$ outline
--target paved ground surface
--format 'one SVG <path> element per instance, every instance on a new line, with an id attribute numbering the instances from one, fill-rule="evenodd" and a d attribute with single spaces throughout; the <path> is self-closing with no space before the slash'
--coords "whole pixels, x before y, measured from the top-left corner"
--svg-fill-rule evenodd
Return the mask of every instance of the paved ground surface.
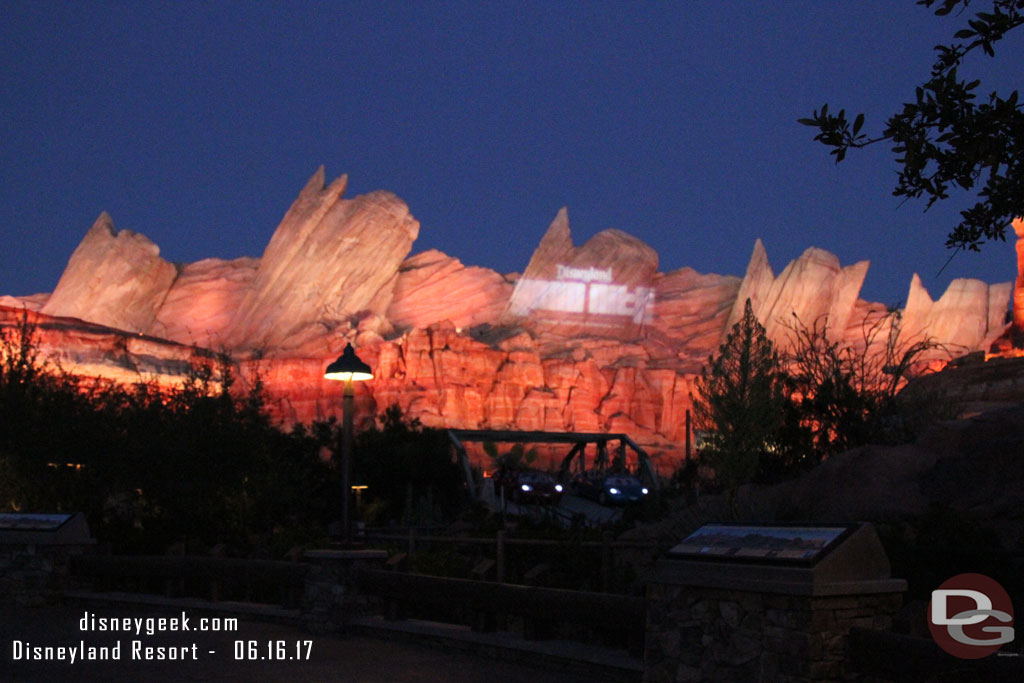
<path id="1" fill-rule="evenodd" d="M 144 620 L 142 633 L 81 631 L 80 623 L 88 608 L 80 607 L 0 608 L 0 682 L 108 681 L 113 682 L 228 681 L 259 681 L 264 682 L 325 681 L 409 683 L 429 682 L 548 683 L 582 683 L 593 678 L 563 670 L 555 671 L 520 663 L 490 660 L 482 656 L 413 643 L 360 636 L 316 636 L 288 626 L 239 619 L 237 632 L 197 632 L 202 614 L 186 613 L 192 631 L 147 634 Z M 119 661 L 27 661 L 23 655 L 40 647 L 79 646 L 83 641 L 86 648 L 120 646 Z M 94 616 L 140 619 L 181 618 L 181 611 L 161 608 L 108 607 L 88 609 Z M 148 647 L 168 649 L 151 651 L 154 656 L 185 652 L 186 660 L 147 661 L 133 657 L 133 641 L 138 641 L 137 658 Z M 311 642 L 306 660 L 307 640 Z M 250 647 L 256 657 L 250 660 Z"/>

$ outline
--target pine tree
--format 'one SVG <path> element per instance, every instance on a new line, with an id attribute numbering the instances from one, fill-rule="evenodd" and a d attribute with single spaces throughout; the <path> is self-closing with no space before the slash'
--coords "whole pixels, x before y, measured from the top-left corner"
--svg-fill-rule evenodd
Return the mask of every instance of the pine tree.
<path id="1" fill-rule="evenodd" d="M 778 449 L 789 406 L 783 391 L 783 372 L 779 354 L 752 310 L 751 301 L 747 299 L 742 319 L 735 324 L 715 356 L 710 357 L 696 384 L 696 394 L 693 398 L 696 427 L 704 432 L 700 449 L 701 458 L 715 470 L 716 480 L 731 491 L 755 478 L 761 461 Z"/>

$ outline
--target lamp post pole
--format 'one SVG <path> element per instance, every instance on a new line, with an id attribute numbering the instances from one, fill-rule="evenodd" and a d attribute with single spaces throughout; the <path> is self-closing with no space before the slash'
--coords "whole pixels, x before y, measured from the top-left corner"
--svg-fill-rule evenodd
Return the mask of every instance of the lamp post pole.
<path id="1" fill-rule="evenodd" d="M 342 514 L 343 540 L 347 545 L 352 541 L 349 499 L 351 490 L 350 478 L 353 444 L 354 382 L 373 379 L 371 368 L 357 357 L 351 344 L 347 344 L 341 356 L 327 367 L 324 375 L 325 379 L 344 381 L 343 401 L 341 458 L 342 480 Z"/>
<path id="2" fill-rule="evenodd" d="M 352 540 L 351 530 L 350 507 L 349 503 L 350 493 L 351 464 L 353 447 L 354 381 L 350 378 L 345 381 L 343 400 L 343 424 L 341 460 L 343 500 L 342 511 L 343 539 L 347 546 Z"/>

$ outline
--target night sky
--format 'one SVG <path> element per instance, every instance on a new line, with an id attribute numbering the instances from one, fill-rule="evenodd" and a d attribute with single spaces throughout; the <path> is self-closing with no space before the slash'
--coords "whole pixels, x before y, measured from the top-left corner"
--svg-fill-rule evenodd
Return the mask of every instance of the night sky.
<path id="1" fill-rule="evenodd" d="M 894 305 L 905 300 L 911 277 L 917 271 L 935 299 L 953 277 L 979 277 L 991 283 L 1012 280 L 1016 272 L 1012 243 L 990 243 L 981 254 L 960 255 L 939 275 L 949 255 L 942 243 L 966 202 L 924 210 L 924 203 L 894 199 L 895 165 L 887 146 L 854 154 L 839 166 L 796 120 L 822 104 L 868 114 L 865 132 L 875 132 L 927 76 L 936 43 L 947 42 L 968 17 L 938 18 L 909 0 L 742 2 L 334 2 L 84 3 L 1 0 L 0 13 L 0 295 L 52 291 L 72 251 L 102 209 L 111 213 L 117 226 L 146 234 L 172 262 L 259 255 L 300 188 L 321 163 L 330 178 L 349 173 L 349 196 L 384 187 L 403 197 L 423 226 L 413 252 L 436 247 L 470 264 L 519 273 L 559 208 L 567 205 L 576 244 L 611 226 L 642 238 L 659 252 L 662 272 L 689 265 L 702 272 L 743 275 L 755 238 L 762 238 L 776 272 L 810 245 L 836 252 L 843 264 L 871 260 L 862 297 Z M 1024 30 L 998 45 L 996 60 L 977 55 L 962 74 L 983 78 L 982 93 L 1021 86 Z"/>

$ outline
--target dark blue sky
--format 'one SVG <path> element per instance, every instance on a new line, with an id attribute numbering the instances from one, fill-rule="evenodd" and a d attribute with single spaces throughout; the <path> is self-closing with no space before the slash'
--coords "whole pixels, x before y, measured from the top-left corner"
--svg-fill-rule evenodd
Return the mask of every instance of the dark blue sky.
<path id="1" fill-rule="evenodd" d="M 855 154 L 838 167 L 797 120 L 825 102 L 868 114 L 867 130 L 876 130 L 928 74 L 934 45 L 948 40 L 967 18 L 936 18 L 910 0 L 742 2 L 338 2 L 82 3 L 0 0 L 0 295 L 51 291 L 74 248 L 102 209 L 110 212 L 117 226 L 150 236 L 172 262 L 259 254 L 300 188 L 320 163 L 331 177 L 349 173 L 349 195 L 385 187 L 403 198 L 423 225 L 414 252 L 436 247 L 471 264 L 520 272 L 558 208 L 567 204 L 577 244 L 604 228 L 616 227 L 642 238 L 659 252 L 663 272 L 687 265 L 704 272 L 743 275 L 755 238 L 763 239 L 776 272 L 811 245 L 835 251 L 844 265 L 866 258 L 872 262 L 862 296 L 889 304 L 903 301 L 915 270 L 936 299 L 952 277 L 979 277 L 989 282 L 1012 280 L 1016 271 L 1012 244 L 994 243 L 978 255 L 961 255 L 937 277 L 949 254 L 942 244 L 961 207 L 900 204 L 891 194 L 896 168 L 886 147 Z M 1021 86 L 1024 35 L 999 44 L 996 59 L 976 58 L 966 71 L 984 78 L 982 90 Z"/>

